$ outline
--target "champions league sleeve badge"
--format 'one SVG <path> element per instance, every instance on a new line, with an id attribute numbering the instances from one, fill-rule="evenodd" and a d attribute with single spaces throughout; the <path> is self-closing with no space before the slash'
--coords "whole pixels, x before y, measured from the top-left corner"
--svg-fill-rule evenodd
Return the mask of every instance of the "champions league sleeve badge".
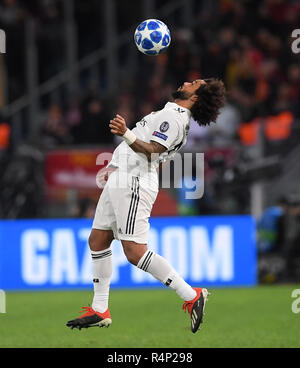
<path id="1" fill-rule="evenodd" d="M 166 132 L 169 128 L 169 123 L 167 121 L 163 122 L 160 126 L 160 128 L 159 128 L 161 132 Z"/>

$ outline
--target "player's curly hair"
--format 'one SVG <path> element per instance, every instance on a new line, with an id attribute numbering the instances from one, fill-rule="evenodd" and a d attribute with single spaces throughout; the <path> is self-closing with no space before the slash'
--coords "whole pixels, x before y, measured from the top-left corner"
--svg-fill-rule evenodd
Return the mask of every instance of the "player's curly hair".
<path id="1" fill-rule="evenodd" d="M 216 122 L 216 120 L 220 112 L 219 110 L 225 105 L 226 97 L 226 92 L 224 84 L 221 80 L 210 78 L 208 79 L 204 79 L 206 83 L 201 85 L 196 91 L 195 93 L 198 97 L 198 100 L 194 104 L 191 109 L 191 113 L 193 118 L 200 126 L 204 126 L 208 125 L 212 122 Z"/>

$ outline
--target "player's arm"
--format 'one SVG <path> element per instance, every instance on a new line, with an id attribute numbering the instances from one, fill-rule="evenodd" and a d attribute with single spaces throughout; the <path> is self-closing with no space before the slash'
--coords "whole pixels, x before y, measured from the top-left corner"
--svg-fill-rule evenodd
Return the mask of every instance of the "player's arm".
<path id="1" fill-rule="evenodd" d="M 130 146 L 135 152 L 145 154 L 149 162 L 150 160 L 151 162 L 151 158 L 158 158 L 153 154 L 157 154 L 159 155 L 165 151 L 166 151 L 166 147 L 156 142 L 152 141 L 149 142 L 151 143 L 147 143 L 137 138 L 136 139 Z"/>
<path id="2" fill-rule="evenodd" d="M 159 143 L 154 141 L 150 141 L 150 143 L 145 142 L 136 137 L 131 131 L 131 130 L 127 128 L 126 123 L 124 118 L 117 114 L 114 119 L 110 121 L 109 127 L 111 128 L 111 133 L 117 135 L 122 136 L 125 140 L 135 152 L 144 154 L 147 157 L 148 161 L 151 161 L 151 158 L 155 158 L 154 153 L 159 155 L 164 152 L 167 148 Z"/>

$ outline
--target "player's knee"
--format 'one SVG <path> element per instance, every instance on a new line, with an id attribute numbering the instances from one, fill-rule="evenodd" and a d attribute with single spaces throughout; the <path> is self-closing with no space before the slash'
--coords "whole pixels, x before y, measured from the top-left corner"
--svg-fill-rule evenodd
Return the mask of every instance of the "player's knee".
<path id="1" fill-rule="evenodd" d="M 88 239 L 88 243 L 91 250 L 94 251 L 100 251 L 109 248 L 112 238 L 110 235 L 111 234 L 106 234 L 103 232 L 99 232 L 92 231 Z"/>
<path id="2" fill-rule="evenodd" d="M 132 264 L 136 266 L 143 255 L 147 249 L 147 246 L 144 244 L 138 244 L 134 242 L 132 242 L 122 241 L 124 252 L 125 255 L 128 261 Z"/>
<path id="3" fill-rule="evenodd" d="M 135 253 L 131 251 L 127 251 L 127 253 L 125 250 L 125 255 L 128 261 L 132 264 L 136 266 L 138 263 L 139 259 L 137 255 L 136 253 L 135 255 Z"/>
<path id="4" fill-rule="evenodd" d="M 91 233 L 88 239 L 88 243 L 91 250 L 96 250 L 98 248 L 98 244 L 97 237 L 93 235 L 95 234 Z"/>

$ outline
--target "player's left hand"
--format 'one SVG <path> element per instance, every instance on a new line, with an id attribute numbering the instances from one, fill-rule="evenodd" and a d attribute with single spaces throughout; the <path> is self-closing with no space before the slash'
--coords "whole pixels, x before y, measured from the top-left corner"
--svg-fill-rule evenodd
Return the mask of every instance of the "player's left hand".
<path id="1" fill-rule="evenodd" d="M 116 135 L 123 136 L 125 133 L 127 129 L 126 123 L 125 119 L 121 116 L 117 114 L 113 119 L 114 120 L 110 120 L 110 122 L 109 126 L 111 129 L 111 133 Z"/>

